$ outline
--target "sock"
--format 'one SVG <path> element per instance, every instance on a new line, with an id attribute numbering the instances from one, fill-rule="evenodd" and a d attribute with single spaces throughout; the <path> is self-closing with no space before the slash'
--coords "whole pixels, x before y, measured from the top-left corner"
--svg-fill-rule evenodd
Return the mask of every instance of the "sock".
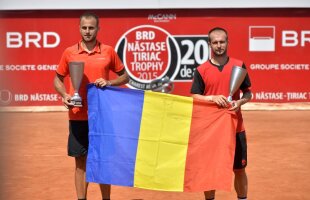
<path id="1" fill-rule="evenodd" d="M 238 197 L 238 200 L 247 200 L 247 197 Z"/>

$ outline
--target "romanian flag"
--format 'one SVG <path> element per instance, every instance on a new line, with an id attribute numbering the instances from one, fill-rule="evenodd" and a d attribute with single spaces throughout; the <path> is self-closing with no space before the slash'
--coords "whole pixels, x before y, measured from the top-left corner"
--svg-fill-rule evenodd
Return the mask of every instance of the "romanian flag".
<path id="1" fill-rule="evenodd" d="M 88 182 L 100 183 L 157 190 L 172 191 L 188 191 L 197 192 L 215 189 L 230 191 L 231 187 L 235 144 L 237 118 L 235 113 L 218 107 L 212 103 L 197 101 L 193 98 L 147 91 L 111 87 L 99 88 L 89 84 L 88 93 L 89 137 L 89 149 L 87 161 L 86 178 Z"/>

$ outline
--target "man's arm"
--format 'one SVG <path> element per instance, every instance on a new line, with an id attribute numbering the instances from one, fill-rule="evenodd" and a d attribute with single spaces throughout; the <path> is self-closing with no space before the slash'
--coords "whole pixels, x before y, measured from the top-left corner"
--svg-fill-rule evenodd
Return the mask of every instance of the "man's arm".
<path id="1" fill-rule="evenodd" d="M 249 90 L 244 91 L 242 96 L 241 99 L 237 100 L 238 101 L 233 101 L 232 106 L 229 110 L 233 110 L 234 111 L 238 110 L 241 106 L 248 102 L 252 99 L 252 94 L 251 90 L 247 89 Z"/>
<path id="2" fill-rule="evenodd" d="M 96 80 L 95 80 L 94 84 L 98 87 L 113 86 L 118 86 L 128 83 L 129 79 L 128 73 L 127 73 L 125 69 L 124 69 L 119 72 L 117 72 L 118 77 L 116 79 L 110 80 L 106 80 L 102 78 L 100 78 Z"/>
<path id="3" fill-rule="evenodd" d="M 248 102 L 252 99 L 252 92 L 249 90 L 244 93 L 243 94 L 240 100 L 238 100 L 240 104 L 241 105 L 242 105 Z"/>
<path id="4" fill-rule="evenodd" d="M 124 69 L 117 73 L 118 75 L 118 77 L 117 78 L 110 81 L 111 85 L 114 86 L 119 86 L 125 84 L 127 84 L 129 81 L 129 76 L 125 69 Z"/>
<path id="5" fill-rule="evenodd" d="M 196 70 L 194 74 L 194 78 L 192 84 L 191 90 L 192 96 L 193 98 L 205 101 L 212 102 L 216 103 L 218 106 L 223 107 L 228 107 L 229 105 L 229 103 L 224 95 L 207 95 L 209 96 L 202 95 L 204 92 L 205 88 L 205 84 L 198 70 Z"/>
<path id="6" fill-rule="evenodd" d="M 218 106 L 223 107 L 228 107 L 229 105 L 229 103 L 227 99 L 224 95 L 210 95 L 206 96 L 198 94 L 192 94 L 192 97 L 197 99 L 205 101 L 212 102 L 216 103 Z"/>
<path id="7" fill-rule="evenodd" d="M 64 104 L 64 105 L 67 109 L 68 107 L 73 105 L 74 104 L 70 103 L 71 96 L 66 92 L 66 89 L 64 83 L 64 76 L 62 76 L 57 73 L 56 74 L 56 75 L 54 79 L 54 87 L 57 92 L 62 96 L 62 100 Z"/>

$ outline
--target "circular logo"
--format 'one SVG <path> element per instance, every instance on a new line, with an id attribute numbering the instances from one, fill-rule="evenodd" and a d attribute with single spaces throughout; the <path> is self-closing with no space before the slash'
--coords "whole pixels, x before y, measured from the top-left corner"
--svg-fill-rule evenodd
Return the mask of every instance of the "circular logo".
<path id="1" fill-rule="evenodd" d="M 151 80 L 160 79 L 164 77 L 169 77 L 170 80 L 173 80 L 179 71 L 180 61 L 180 51 L 176 40 L 165 30 L 159 27 L 150 25 L 142 25 L 133 28 L 126 32 L 119 40 L 116 46 L 116 50 L 122 61 L 130 77 L 128 87 L 146 90 L 151 90 Z"/>
<path id="2" fill-rule="evenodd" d="M 9 90 L 3 89 L 4 90 L 0 90 L 0 105 L 9 105 L 11 103 L 12 99 L 12 94 Z"/>

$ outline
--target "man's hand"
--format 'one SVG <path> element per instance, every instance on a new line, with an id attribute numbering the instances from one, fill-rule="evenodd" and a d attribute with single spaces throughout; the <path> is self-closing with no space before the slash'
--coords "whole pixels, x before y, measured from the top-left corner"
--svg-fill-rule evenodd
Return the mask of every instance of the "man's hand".
<path id="1" fill-rule="evenodd" d="M 219 106 L 225 108 L 229 107 L 229 103 L 226 97 L 222 95 L 214 95 L 213 97 L 212 95 L 211 101 L 215 103 Z"/>
<path id="2" fill-rule="evenodd" d="M 238 111 L 241 105 L 241 102 L 239 101 L 232 101 L 231 103 L 230 101 L 231 107 L 227 110 L 232 111 Z"/>
<path id="3" fill-rule="evenodd" d="M 231 111 L 238 111 L 242 105 L 243 105 L 249 101 L 251 100 L 252 96 L 252 94 L 250 90 L 246 90 L 248 91 L 244 92 L 241 98 L 242 99 L 240 99 L 236 101 L 232 101 L 231 103 L 232 107 L 228 109 Z"/>
<path id="4" fill-rule="evenodd" d="M 110 86 L 111 84 L 112 83 L 108 80 L 102 79 L 104 78 L 100 78 L 96 80 L 95 80 L 94 84 L 98 87 L 102 87 L 101 88 L 106 86 Z"/>
<path id="5" fill-rule="evenodd" d="M 71 96 L 69 94 L 65 94 L 63 98 L 62 97 L 62 102 L 63 102 L 65 107 L 68 109 L 69 109 L 69 107 L 73 106 L 73 103 L 71 103 Z"/>

